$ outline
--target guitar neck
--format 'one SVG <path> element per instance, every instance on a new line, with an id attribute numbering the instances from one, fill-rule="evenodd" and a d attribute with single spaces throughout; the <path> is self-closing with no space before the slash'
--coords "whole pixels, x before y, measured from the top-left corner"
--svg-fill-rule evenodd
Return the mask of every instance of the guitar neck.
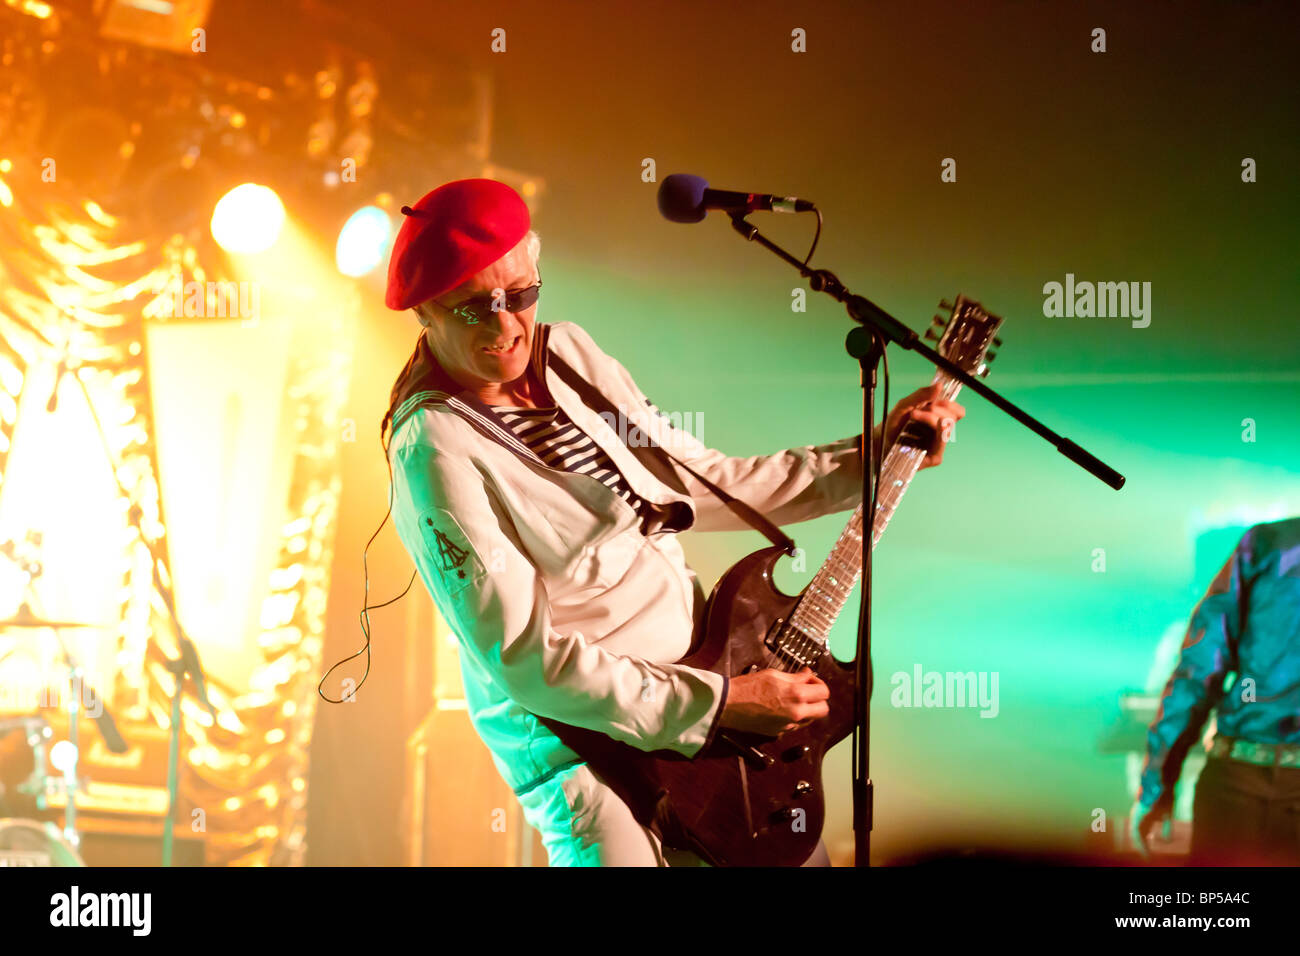
<path id="1" fill-rule="evenodd" d="M 864 506 L 859 504 L 826 561 L 814 576 L 788 621 L 792 627 L 824 644 L 828 641 L 831 627 L 840 614 L 861 574 Z M 906 446 L 896 442 L 887 452 L 881 464 L 872 545 L 874 550 L 926 455 L 925 449 Z M 944 399 L 952 399 L 961 391 L 961 383 L 941 371 L 936 374 L 932 384 L 940 385 Z"/>

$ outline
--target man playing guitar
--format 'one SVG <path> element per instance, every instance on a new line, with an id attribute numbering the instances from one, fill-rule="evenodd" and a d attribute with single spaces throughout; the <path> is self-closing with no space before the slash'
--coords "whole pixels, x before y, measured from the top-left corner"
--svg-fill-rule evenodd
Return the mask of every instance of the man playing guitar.
<path id="1" fill-rule="evenodd" d="M 689 758 L 705 749 L 722 728 L 772 736 L 827 715 L 828 686 L 811 671 L 761 670 L 733 677 L 677 664 L 690 650 L 705 598 L 673 532 L 747 528 L 719 499 L 683 472 L 676 488 L 646 467 L 621 438 L 627 429 L 592 410 L 552 365 L 565 364 L 636 422 L 658 415 L 626 370 L 574 323 L 539 324 L 539 241 L 522 198 L 502 182 L 473 178 L 444 184 L 408 209 L 390 260 L 387 306 L 414 310 L 423 328 L 414 352 L 394 385 L 386 421 L 397 531 L 431 595 L 460 641 L 462 673 L 471 720 L 547 849 L 551 865 L 680 865 L 700 862 L 690 854 L 665 848 L 596 772 L 538 718 L 592 730 L 643 751 L 671 751 Z M 749 458 L 727 457 L 679 429 L 669 429 L 674 456 L 779 525 L 855 508 L 861 500 L 861 436 Z M 921 467 L 940 464 L 950 427 L 965 411 L 930 385 L 896 403 L 876 448 L 888 448 L 908 421 L 922 423 L 934 433 Z M 827 862 L 823 847 L 807 865 Z"/>

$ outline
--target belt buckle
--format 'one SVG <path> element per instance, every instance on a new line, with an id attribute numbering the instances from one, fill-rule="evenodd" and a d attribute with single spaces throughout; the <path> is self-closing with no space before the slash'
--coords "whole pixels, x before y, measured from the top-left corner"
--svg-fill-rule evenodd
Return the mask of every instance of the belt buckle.
<path id="1" fill-rule="evenodd" d="M 1216 737 L 1211 753 L 1215 756 L 1222 756 L 1259 766 L 1300 767 L 1300 745 L 1282 744 L 1263 744 L 1247 740 Z"/>

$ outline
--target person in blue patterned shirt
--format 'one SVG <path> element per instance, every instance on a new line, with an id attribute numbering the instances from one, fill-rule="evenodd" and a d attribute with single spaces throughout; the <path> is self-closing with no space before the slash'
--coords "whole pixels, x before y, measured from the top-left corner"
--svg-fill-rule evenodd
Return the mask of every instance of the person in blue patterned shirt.
<path id="1" fill-rule="evenodd" d="M 1211 711 L 1216 711 L 1216 731 L 1195 792 L 1190 862 L 1196 865 L 1300 864 L 1300 517 L 1254 526 L 1245 533 L 1192 615 L 1180 656 L 1148 732 L 1147 751 L 1137 803 L 1130 816 L 1130 833 L 1136 850 L 1149 855 L 1153 831 L 1169 818 L 1184 758 L 1198 739 Z"/>

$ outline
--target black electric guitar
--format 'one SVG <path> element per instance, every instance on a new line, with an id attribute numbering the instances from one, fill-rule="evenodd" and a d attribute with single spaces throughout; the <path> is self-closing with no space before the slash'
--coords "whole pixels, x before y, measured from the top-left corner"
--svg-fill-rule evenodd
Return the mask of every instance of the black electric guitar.
<path id="1" fill-rule="evenodd" d="M 820 769 L 826 750 L 852 732 L 854 665 L 837 661 L 827 649 L 830 630 L 860 576 L 864 508 L 859 505 L 824 564 L 801 594 L 792 597 L 777 590 L 771 574 L 783 551 L 775 546 L 751 553 L 723 574 L 709 600 L 701 632 L 682 665 L 734 676 L 765 668 L 796 671 L 809 666 L 830 687 L 829 716 L 773 738 L 723 728 L 706 751 L 689 759 L 673 753 L 640 751 L 596 732 L 546 721 L 625 800 L 643 824 L 655 828 L 667 846 L 691 850 L 715 866 L 800 865 L 813 853 L 822 832 L 825 808 Z M 985 311 L 980 305 L 959 295 L 946 319 L 938 316 L 926 336 L 939 339 L 938 352 L 966 371 L 985 376 L 1002 319 Z M 881 462 L 873 548 L 887 526 L 926 453 L 929 437 L 905 430 Z M 962 385 L 940 370 L 934 379 L 947 399 L 955 398 Z"/>

